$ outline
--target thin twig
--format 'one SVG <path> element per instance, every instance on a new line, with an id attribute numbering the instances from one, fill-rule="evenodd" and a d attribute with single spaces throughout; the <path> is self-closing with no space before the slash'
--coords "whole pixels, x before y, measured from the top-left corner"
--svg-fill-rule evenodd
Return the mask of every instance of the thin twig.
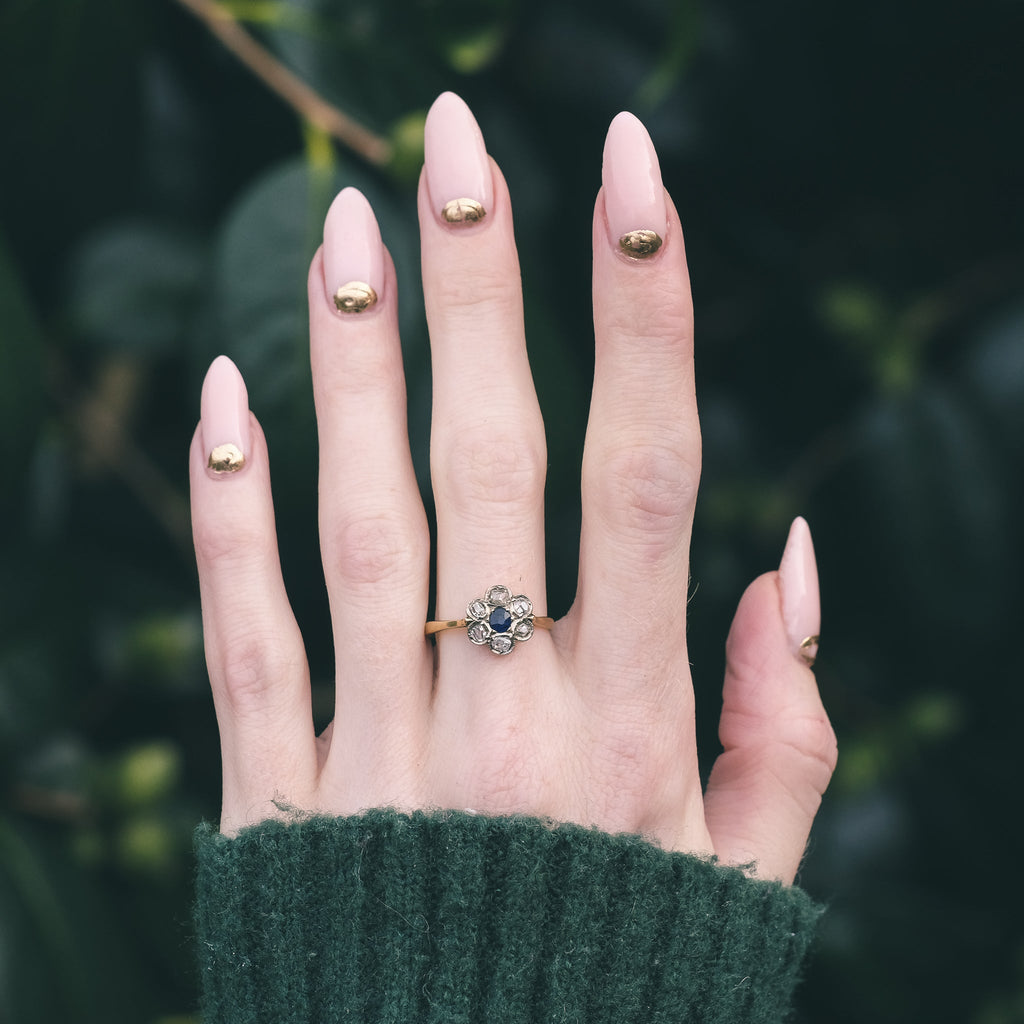
<path id="1" fill-rule="evenodd" d="M 129 434 L 125 424 L 115 411 L 96 400 L 96 396 L 87 396 L 70 414 L 88 456 L 96 459 L 121 480 L 173 540 L 181 551 L 191 560 L 192 553 L 189 506 L 186 499 L 137 442 Z"/>
<path id="2" fill-rule="evenodd" d="M 391 159 L 392 147 L 390 143 L 336 108 L 284 65 L 251 36 L 230 13 L 214 0 L 176 0 L 203 22 L 222 44 L 309 123 L 334 137 L 374 165 L 383 166 Z"/>
<path id="3" fill-rule="evenodd" d="M 147 451 L 131 437 L 127 421 L 135 394 L 136 370 L 126 361 L 109 360 L 100 366 L 97 384 L 91 389 L 77 389 L 71 385 L 72 376 L 64 361 L 54 352 L 51 357 L 51 392 L 66 416 L 80 445 L 86 469 L 99 466 L 116 475 L 137 498 L 190 561 L 192 556 L 190 515 L 187 497 L 163 472 Z"/>

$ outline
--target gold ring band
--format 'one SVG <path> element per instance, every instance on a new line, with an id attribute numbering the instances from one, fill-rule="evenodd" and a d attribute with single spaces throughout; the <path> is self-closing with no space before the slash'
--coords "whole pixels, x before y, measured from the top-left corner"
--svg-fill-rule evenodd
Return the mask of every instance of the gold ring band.
<path id="1" fill-rule="evenodd" d="M 426 623 L 424 632 L 426 636 L 433 635 L 451 629 L 467 627 L 468 623 L 466 618 L 451 620 L 433 620 Z M 532 621 L 535 628 L 552 629 L 554 624 L 554 619 L 546 616 L 534 616 Z"/>
<path id="2" fill-rule="evenodd" d="M 470 641 L 477 645 L 487 645 L 494 654 L 505 655 L 511 653 L 517 642 L 525 642 L 531 638 L 536 628 L 550 630 L 555 623 L 551 617 L 534 615 L 532 601 L 524 595 L 515 593 L 506 585 L 493 585 L 485 595 L 470 602 L 465 618 L 427 621 L 424 628 L 425 635 L 430 636 L 450 629 L 465 628 Z"/>

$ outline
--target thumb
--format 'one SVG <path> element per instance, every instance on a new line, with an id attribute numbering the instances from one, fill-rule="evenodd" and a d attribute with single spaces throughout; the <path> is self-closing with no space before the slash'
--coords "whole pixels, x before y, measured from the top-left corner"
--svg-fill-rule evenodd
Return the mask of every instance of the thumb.
<path id="1" fill-rule="evenodd" d="M 792 882 L 799 866 L 813 819 L 836 764 L 836 740 L 811 670 L 820 621 L 817 573 L 809 527 L 801 517 L 792 524 L 779 572 L 762 575 L 750 585 L 742 597 L 727 640 L 727 660 L 719 734 L 724 750 L 713 766 L 705 797 L 706 820 L 717 856 L 726 864 L 751 865 L 756 876 Z"/>

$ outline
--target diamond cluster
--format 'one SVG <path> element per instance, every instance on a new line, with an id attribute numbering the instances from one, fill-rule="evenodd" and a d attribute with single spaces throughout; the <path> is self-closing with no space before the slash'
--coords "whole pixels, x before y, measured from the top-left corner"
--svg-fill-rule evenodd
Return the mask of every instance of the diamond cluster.
<path id="1" fill-rule="evenodd" d="M 532 602 L 523 595 L 513 595 L 509 587 L 497 585 L 491 587 L 483 598 L 476 599 L 469 604 L 466 618 L 468 635 L 473 644 L 488 645 L 493 653 L 503 655 L 510 653 L 516 642 L 528 640 L 534 633 L 534 619 Z"/>

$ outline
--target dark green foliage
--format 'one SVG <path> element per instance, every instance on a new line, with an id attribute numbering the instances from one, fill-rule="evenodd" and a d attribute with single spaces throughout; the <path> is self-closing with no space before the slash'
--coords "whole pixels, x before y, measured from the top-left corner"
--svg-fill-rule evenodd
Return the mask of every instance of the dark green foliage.
<path id="1" fill-rule="evenodd" d="M 285 576 L 307 639 L 319 718 L 330 717 L 333 664 L 315 533 L 315 437 L 303 311 L 306 270 L 330 196 L 348 182 L 369 194 L 398 267 L 413 450 L 425 492 L 430 383 L 414 214 L 423 114 L 439 89 L 454 88 L 472 105 L 512 188 L 524 272 L 531 357 L 549 434 L 549 609 L 561 615 L 574 595 L 579 466 L 592 364 L 587 245 L 605 127 L 617 110 L 630 107 L 649 124 L 686 231 L 697 311 L 705 474 L 695 533 L 689 635 L 706 760 L 714 753 L 724 634 L 743 586 L 777 562 L 790 516 L 809 517 L 821 564 L 824 622 L 819 678 L 840 737 L 841 765 L 813 839 L 803 883 L 830 907 L 799 1003 L 802 1021 L 1006 1024 L 1024 1019 L 1019 745 L 1024 661 L 1020 648 L 1024 429 L 1024 161 L 1019 145 L 1022 8 L 1009 0 L 751 4 L 727 0 L 648 0 L 630 5 L 440 0 L 235 2 L 231 7 L 255 36 L 328 99 L 391 144 L 391 159 L 377 167 L 308 127 L 172 0 L 8 0 L 0 15 L 0 454 L 0 1021 L 178 1024 L 195 1012 L 189 911 L 191 825 L 217 813 L 219 773 L 189 541 L 185 460 L 206 364 L 222 350 L 239 362 L 270 441 Z M 552 223 L 576 243 L 575 256 L 546 245 Z"/>

